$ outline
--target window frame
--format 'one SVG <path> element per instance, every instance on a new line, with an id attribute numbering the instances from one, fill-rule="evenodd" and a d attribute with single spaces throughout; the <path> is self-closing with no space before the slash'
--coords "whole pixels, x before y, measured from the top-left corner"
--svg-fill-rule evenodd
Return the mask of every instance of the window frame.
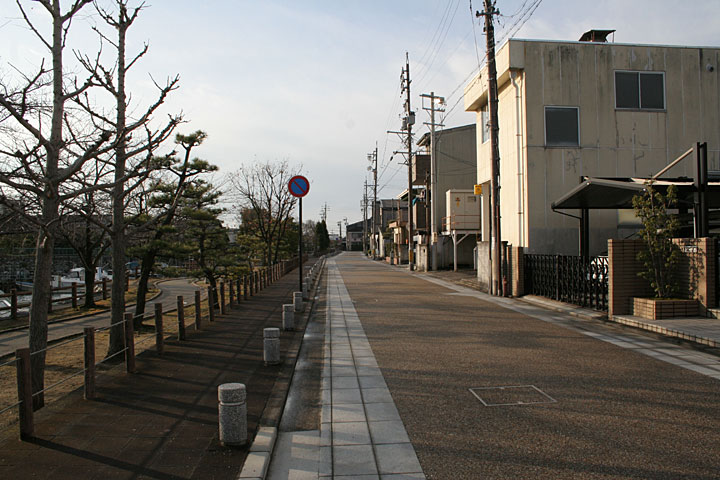
<path id="1" fill-rule="evenodd" d="M 484 144 L 490 141 L 491 135 L 489 123 L 490 119 L 489 108 L 489 104 L 486 104 L 484 108 L 481 111 L 481 122 L 482 126 L 481 133 L 481 144 Z M 485 115 L 487 121 L 483 123 L 483 115 Z M 486 129 L 487 131 L 487 137 L 485 137 Z"/>
<path id="2" fill-rule="evenodd" d="M 545 148 L 580 148 L 580 106 L 556 105 L 544 105 L 543 113 L 544 127 L 544 144 Z M 547 131 L 547 108 L 562 109 L 573 109 L 576 111 L 577 129 L 577 143 L 573 144 L 548 144 Z"/>
<path id="3" fill-rule="evenodd" d="M 627 70 L 621 69 L 617 69 L 613 71 L 614 94 L 615 98 L 614 105 L 615 109 L 621 111 L 635 111 L 658 112 L 665 112 L 667 108 L 666 87 L 666 71 Z M 646 108 L 642 107 L 641 74 L 656 74 L 661 76 L 662 80 L 662 94 L 663 108 Z M 637 73 L 638 107 L 619 107 L 617 103 L 618 96 L 617 93 L 617 72 L 622 73 Z"/>

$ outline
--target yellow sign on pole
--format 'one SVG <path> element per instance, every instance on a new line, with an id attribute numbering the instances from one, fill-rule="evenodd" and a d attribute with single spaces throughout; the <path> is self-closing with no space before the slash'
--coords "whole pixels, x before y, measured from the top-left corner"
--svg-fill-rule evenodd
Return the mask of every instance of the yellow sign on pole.
<path id="1" fill-rule="evenodd" d="M 482 185 L 480 184 L 475 184 L 474 187 L 474 194 L 477 195 L 482 195 Z"/>

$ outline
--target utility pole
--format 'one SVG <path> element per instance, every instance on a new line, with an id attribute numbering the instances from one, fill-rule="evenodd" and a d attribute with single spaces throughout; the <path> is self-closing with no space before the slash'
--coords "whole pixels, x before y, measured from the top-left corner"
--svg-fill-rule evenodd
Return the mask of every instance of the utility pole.
<path id="1" fill-rule="evenodd" d="M 322 208 L 321 207 L 320 217 L 321 215 L 321 220 L 325 222 L 327 221 L 327 216 L 328 206 L 326 202 Z"/>
<path id="2" fill-rule="evenodd" d="M 372 216 L 372 232 L 371 237 L 373 240 L 372 247 L 373 259 L 377 259 L 377 253 L 379 246 L 379 238 L 377 238 L 379 224 L 377 218 L 377 151 L 377 143 L 375 149 L 375 150 L 367 155 L 367 159 L 373 165 L 368 166 L 368 170 L 372 171 L 373 175 L 373 193 Z"/>
<path id="3" fill-rule="evenodd" d="M 411 111 L 410 78 L 409 56 L 406 51 L 406 65 L 402 72 L 402 93 L 406 93 L 405 108 L 405 112 L 406 116 L 403 120 L 403 126 L 402 130 L 406 131 L 407 137 L 408 185 L 408 257 L 409 269 L 411 272 L 414 268 L 413 210 L 412 212 L 413 205 L 412 170 L 412 126 L 415 122 L 415 114 Z"/>
<path id="4" fill-rule="evenodd" d="M 367 199 L 368 201 L 367 194 L 367 187 L 368 189 L 367 178 L 364 183 L 364 192 L 362 204 L 363 216 L 363 254 L 367 256 Z"/>
<path id="5" fill-rule="evenodd" d="M 484 12 L 476 12 L 477 17 L 484 16 L 487 43 L 489 87 L 488 97 L 490 121 L 491 147 L 491 194 L 492 230 L 494 234 L 493 244 L 491 245 L 492 267 L 491 294 L 498 296 L 504 295 L 501 264 L 502 260 L 502 250 L 500 210 L 500 179 L 498 134 L 499 130 L 498 117 L 498 103 L 497 76 L 495 56 L 495 46 L 493 16 L 499 14 L 492 0 L 484 0 Z"/>
<path id="6" fill-rule="evenodd" d="M 342 244 L 342 221 L 338 221 L 337 223 L 339 230 L 338 246 Z"/>
<path id="7" fill-rule="evenodd" d="M 421 97 L 430 99 L 430 107 L 423 106 L 423 110 L 430 111 L 431 120 L 429 124 L 425 121 L 425 125 L 430 126 L 431 132 L 431 138 L 430 153 L 431 157 L 430 180 L 430 187 L 429 198 L 431 211 L 430 224 L 428 225 L 430 232 L 431 270 L 437 270 L 437 234 L 438 230 L 437 225 L 437 168 L 436 161 L 435 128 L 437 126 L 441 127 L 445 125 L 435 123 L 435 112 L 445 112 L 444 107 L 445 101 L 444 97 L 435 96 L 433 91 L 429 94 L 422 94 Z"/>

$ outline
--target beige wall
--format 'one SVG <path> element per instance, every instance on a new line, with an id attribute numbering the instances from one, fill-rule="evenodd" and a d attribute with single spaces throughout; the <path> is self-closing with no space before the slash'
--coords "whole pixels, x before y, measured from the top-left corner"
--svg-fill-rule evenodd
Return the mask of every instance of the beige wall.
<path id="1" fill-rule="evenodd" d="M 708 142 L 709 169 L 720 169 L 720 110 L 718 73 L 720 49 L 565 42 L 511 40 L 498 53 L 501 183 L 502 237 L 513 245 L 525 246 L 527 252 L 576 254 L 578 241 L 577 220 L 552 212 L 550 204 L 577 185 L 581 176 L 644 177 L 652 175 L 700 140 Z M 614 70 L 665 71 L 666 111 L 624 111 L 615 109 Z M 577 148 L 545 147 L 544 106 L 579 106 L 580 144 Z M 490 143 L 481 144 L 479 110 L 487 104 L 486 75 L 485 70 L 465 89 L 465 109 L 478 111 L 478 182 L 489 180 Z M 607 238 L 617 238 L 617 211 L 590 211 L 591 254 L 606 252 Z M 693 176 L 693 164 L 690 158 L 669 171 L 666 176 Z"/>

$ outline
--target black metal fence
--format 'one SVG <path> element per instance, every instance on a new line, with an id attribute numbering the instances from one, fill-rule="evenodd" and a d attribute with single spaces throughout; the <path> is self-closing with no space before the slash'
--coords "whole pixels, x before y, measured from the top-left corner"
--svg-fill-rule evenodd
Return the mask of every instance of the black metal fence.
<path id="1" fill-rule="evenodd" d="M 604 311 L 608 311 L 608 260 L 606 256 L 591 257 L 552 255 L 524 254 L 525 293 L 537 295 L 572 304 Z"/>

